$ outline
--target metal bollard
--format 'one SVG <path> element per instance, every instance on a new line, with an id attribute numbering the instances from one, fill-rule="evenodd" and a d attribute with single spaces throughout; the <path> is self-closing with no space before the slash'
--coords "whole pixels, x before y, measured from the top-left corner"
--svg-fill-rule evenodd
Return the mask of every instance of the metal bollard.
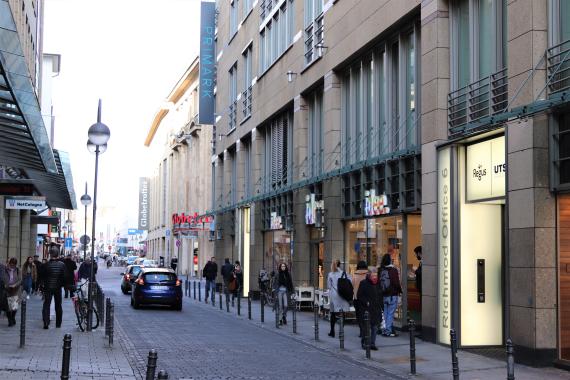
<path id="1" fill-rule="evenodd" d="M 166 370 L 163 370 L 159 371 L 157 379 L 160 380 L 165 380 L 169 379 L 169 376 Z"/>
<path id="2" fill-rule="evenodd" d="M 184 295 L 187 296 L 188 294 L 188 281 L 186 278 L 185 282 Z"/>
<path id="3" fill-rule="evenodd" d="M 27 300 L 28 299 L 24 298 L 21 303 L 21 313 L 20 334 L 20 348 L 22 348 L 25 346 L 26 334 L 26 318 Z"/>
<path id="4" fill-rule="evenodd" d="M 416 374 L 416 359 L 415 338 L 415 322 L 412 318 L 408 322 L 409 331 L 410 351 L 410 364 L 411 374 Z"/>
<path id="5" fill-rule="evenodd" d="M 515 371 L 514 349 L 513 344 L 511 338 L 507 339 L 506 347 L 507 357 L 507 380 L 515 380 L 514 369 Z"/>
<path id="6" fill-rule="evenodd" d="M 105 336 L 108 337 L 109 335 L 109 315 L 111 299 L 110 298 L 106 298 L 105 316 L 104 320 L 105 326 Z"/>
<path id="7" fill-rule="evenodd" d="M 318 307 L 316 308 L 314 308 L 314 338 L 317 342 L 319 339 L 319 326 L 318 315 L 319 311 Z"/>
<path id="8" fill-rule="evenodd" d="M 156 350 L 153 349 L 149 351 L 148 358 L 146 376 L 146 380 L 153 380 L 155 379 L 155 375 L 157 360 L 157 354 Z"/>
<path id="9" fill-rule="evenodd" d="M 229 314 L 229 302 L 230 304 L 229 297 L 229 293 L 228 289 L 224 287 L 224 288 L 225 297 L 226 309 Z"/>
<path id="10" fill-rule="evenodd" d="M 222 294 L 222 292 L 219 292 L 219 309 L 222 310 L 223 310 Z"/>
<path id="11" fill-rule="evenodd" d="M 196 283 L 197 282 L 193 281 L 193 299 L 196 300 Z"/>
<path id="12" fill-rule="evenodd" d="M 364 320 L 363 318 L 365 328 L 364 341 L 364 347 L 366 351 L 366 358 L 369 359 L 371 358 L 370 351 L 371 341 L 370 343 L 371 337 L 371 329 L 369 316 L 369 312 L 365 310 L 364 316 Z"/>
<path id="13" fill-rule="evenodd" d="M 198 299 L 200 303 L 201 301 L 201 282 L 198 282 Z"/>
<path id="14" fill-rule="evenodd" d="M 108 320 L 109 326 L 109 346 L 113 346 L 114 340 L 114 303 L 110 301 L 109 308 L 109 322 Z"/>
<path id="15" fill-rule="evenodd" d="M 70 378 L 69 375 L 70 360 L 71 348 L 72 338 L 71 334 L 65 334 L 63 341 L 63 352 L 62 361 L 61 378 L 62 380 L 66 380 Z"/>
<path id="16" fill-rule="evenodd" d="M 279 328 L 279 310 L 278 303 L 277 301 L 274 305 L 275 315 L 275 328 Z"/>
<path id="17" fill-rule="evenodd" d="M 252 295 L 250 290 L 248 293 L 248 319 L 250 320 L 252 319 L 251 312 L 251 297 Z"/>
<path id="18" fill-rule="evenodd" d="M 297 305 L 296 300 L 292 311 L 292 323 L 293 333 L 296 334 L 297 332 L 297 320 L 296 313 Z"/>
<path id="19" fill-rule="evenodd" d="M 455 328 L 450 330 L 451 342 L 451 349 L 452 365 L 452 369 L 453 379 L 455 380 L 459 380 L 459 371 L 457 353 L 457 341 Z"/>
<path id="20" fill-rule="evenodd" d="M 241 314 L 241 291 L 238 291 L 237 300 L 237 315 L 240 316 Z"/>
<path id="21" fill-rule="evenodd" d="M 261 323 L 264 323 L 264 297 L 265 296 L 261 295 L 260 300 L 260 315 Z"/>
<path id="22" fill-rule="evenodd" d="M 340 321 L 339 332 L 339 341 L 340 349 L 343 350 L 344 350 L 344 339 L 345 341 L 344 332 L 344 312 L 341 308 L 340 313 L 340 318 L 339 323 Z"/>

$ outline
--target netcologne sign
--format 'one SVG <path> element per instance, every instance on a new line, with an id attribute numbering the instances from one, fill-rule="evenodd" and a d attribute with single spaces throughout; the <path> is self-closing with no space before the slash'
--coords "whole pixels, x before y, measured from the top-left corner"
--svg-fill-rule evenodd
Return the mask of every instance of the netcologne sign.
<path id="1" fill-rule="evenodd" d="M 35 209 L 46 208 L 46 197 L 5 197 L 5 209 L 19 209 L 28 210 Z"/>
<path id="2" fill-rule="evenodd" d="M 467 190 L 466 195 L 467 201 L 479 201 L 499 198 L 505 196 L 506 173 L 507 167 L 505 160 L 505 136 L 500 137 L 468 145 L 466 149 L 466 186 Z"/>
<path id="3" fill-rule="evenodd" d="M 215 42 L 215 3 L 208 1 L 201 1 L 201 8 L 200 31 L 200 53 L 199 76 L 199 124 L 215 124 L 214 109 L 214 93 L 216 69 Z"/>
<path id="4" fill-rule="evenodd" d="M 439 269 L 438 326 L 438 342 L 446 344 L 450 344 L 451 314 L 451 226 L 451 147 L 438 151 L 438 213 L 438 221 L 437 225 L 439 260 L 438 271 Z"/>
<path id="5" fill-rule="evenodd" d="M 139 180 L 139 202 L 138 225 L 138 230 L 142 230 L 144 231 L 148 230 L 148 216 L 149 210 L 148 206 L 149 180 L 148 178 L 141 177 Z"/>

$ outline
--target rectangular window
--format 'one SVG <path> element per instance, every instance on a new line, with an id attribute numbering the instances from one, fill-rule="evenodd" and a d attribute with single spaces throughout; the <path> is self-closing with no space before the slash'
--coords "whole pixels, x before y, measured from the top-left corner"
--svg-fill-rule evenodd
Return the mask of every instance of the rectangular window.
<path id="1" fill-rule="evenodd" d="M 311 176 L 317 176 L 323 172 L 323 89 L 319 88 L 307 97 L 309 116 L 309 150 L 308 161 Z"/>
<path id="2" fill-rule="evenodd" d="M 293 4 L 293 0 L 287 0 L 277 9 L 272 8 L 271 12 L 267 12 L 266 16 L 272 15 L 261 28 L 260 37 L 260 43 L 264 46 L 260 46 L 260 73 L 266 71 L 287 49 L 292 44 L 293 38 L 293 15 L 294 9 Z"/>
<path id="3" fill-rule="evenodd" d="M 245 152 L 244 156 L 245 160 L 244 165 L 244 178 L 245 182 L 244 186 L 245 196 L 246 199 L 250 198 L 253 194 L 252 189 L 252 178 L 253 174 L 252 169 L 252 163 L 251 140 L 244 140 L 243 149 L 244 147 Z"/>
<path id="4" fill-rule="evenodd" d="M 243 0 L 243 11 L 242 20 L 246 18 L 252 9 L 253 4 L 253 0 Z"/>
<path id="5" fill-rule="evenodd" d="M 231 163 L 231 172 L 230 177 L 231 175 L 230 181 L 231 179 L 230 186 L 230 202 L 232 205 L 236 204 L 237 200 L 237 156 L 235 150 L 229 152 L 229 154 Z"/>
<path id="6" fill-rule="evenodd" d="M 235 129 L 237 124 L 237 66 L 237 62 L 229 69 L 229 99 L 228 122 L 228 131 L 231 131 Z"/>
<path id="7" fill-rule="evenodd" d="M 244 85 L 244 89 L 242 95 L 243 108 L 242 110 L 244 119 L 251 116 L 252 106 L 252 49 L 252 45 L 249 45 L 245 50 L 243 54 L 243 59 Z"/>
<path id="8" fill-rule="evenodd" d="M 324 25 L 323 0 L 305 0 L 305 21 L 304 30 L 305 52 L 305 64 L 311 63 L 314 59 L 318 58 L 318 51 L 317 47 L 322 45 L 324 41 L 324 35 L 323 31 Z"/>
<path id="9" fill-rule="evenodd" d="M 265 127 L 265 143 L 266 163 L 265 168 L 266 190 L 275 190 L 281 188 L 289 183 L 290 169 L 292 163 L 290 154 L 291 150 L 293 128 L 292 127 L 292 116 L 289 112 L 285 112 L 274 119 Z"/>
<path id="10" fill-rule="evenodd" d="M 236 32 L 237 34 L 238 18 L 238 1 L 240 0 L 231 0 L 230 5 L 230 21 L 229 25 L 230 39 L 233 37 Z"/>

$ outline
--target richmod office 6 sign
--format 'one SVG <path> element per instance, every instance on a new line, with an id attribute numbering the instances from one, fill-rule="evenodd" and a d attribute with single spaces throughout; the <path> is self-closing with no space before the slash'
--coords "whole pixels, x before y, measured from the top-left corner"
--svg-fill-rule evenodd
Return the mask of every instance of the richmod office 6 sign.
<path id="1" fill-rule="evenodd" d="M 473 202 L 486 200 L 500 198 L 505 196 L 505 176 L 507 168 L 505 161 L 505 137 L 501 136 L 467 146 L 466 161 L 466 197 L 468 202 Z"/>

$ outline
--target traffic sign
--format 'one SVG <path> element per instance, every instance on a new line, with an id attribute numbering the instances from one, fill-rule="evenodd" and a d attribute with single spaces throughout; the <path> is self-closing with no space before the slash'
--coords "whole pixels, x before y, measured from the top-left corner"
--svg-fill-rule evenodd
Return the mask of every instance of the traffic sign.
<path id="1" fill-rule="evenodd" d="M 81 244 L 86 245 L 88 245 L 89 244 L 91 240 L 89 236 L 85 235 L 84 235 L 80 237 L 80 240 Z"/>
<path id="2" fill-rule="evenodd" d="M 170 237 L 171 233 L 170 229 L 166 229 L 165 234 L 166 237 Z"/>
<path id="3" fill-rule="evenodd" d="M 72 238 L 66 238 L 65 241 L 65 249 L 71 249 L 72 247 Z"/>
<path id="4" fill-rule="evenodd" d="M 181 241 L 177 239 L 176 242 L 176 247 L 180 247 L 181 243 Z"/>

